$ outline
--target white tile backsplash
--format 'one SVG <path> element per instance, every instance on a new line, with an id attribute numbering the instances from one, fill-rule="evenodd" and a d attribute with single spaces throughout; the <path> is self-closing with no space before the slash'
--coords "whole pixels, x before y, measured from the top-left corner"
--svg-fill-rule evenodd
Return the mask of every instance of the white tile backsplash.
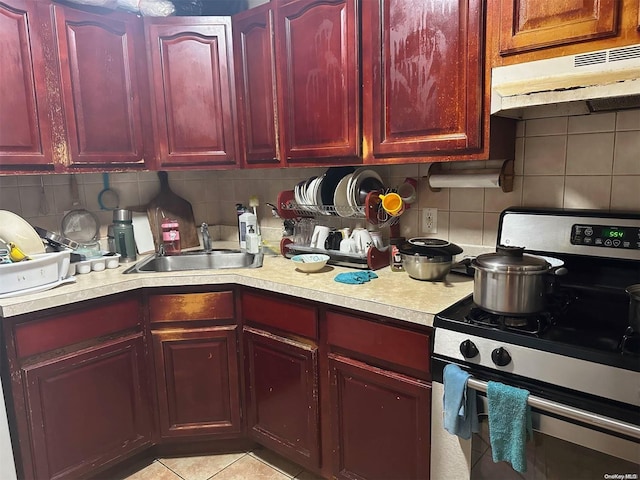
<path id="1" fill-rule="evenodd" d="M 640 212 L 640 109 L 580 116 L 558 116 L 519 121 L 517 129 L 514 190 L 506 194 L 499 189 L 443 189 L 436 193 L 429 189 L 426 180 L 430 165 L 411 162 L 401 165 L 371 167 L 382 175 L 388 186 L 398 186 L 407 176 L 419 179 L 417 202 L 400 218 L 401 234 L 407 237 L 422 236 L 421 208 L 438 208 L 438 232 L 427 236 L 446 239 L 458 244 L 491 247 L 495 244 L 499 213 L 510 206 L 592 208 Z M 267 203 L 275 203 L 279 191 L 292 189 L 298 181 L 324 172 L 326 168 L 288 168 L 217 171 L 181 171 L 169 173 L 171 189 L 192 203 L 196 222 L 230 225 L 232 230 L 236 228 L 235 203 L 248 204 L 250 195 L 257 195 L 260 202 L 258 213 L 262 227 L 276 237 L 282 226 L 282 220 L 273 217 Z M 68 175 L 42 175 L 48 212 L 42 213 L 40 202 L 40 175 L 0 176 L 0 208 L 20 214 L 33 224 L 58 231 L 63 214 L 72 207 Z M 156 172 L 110 173 L 111 186 L 119 193 L 122 207 L 145 205 L 159 192 L 159 181 Z M 98 210 L 97 195 L 102 188 L 102 174 L 77 174 L 81 203 L 101 217 L 103 236 L 112 213 Z M 456 162 L 444 165 L 446 169 L 481 168 L 494 165 L 486 162 Z M 335 219 L 346 227 L 353 223 L 349 220 Z"/>

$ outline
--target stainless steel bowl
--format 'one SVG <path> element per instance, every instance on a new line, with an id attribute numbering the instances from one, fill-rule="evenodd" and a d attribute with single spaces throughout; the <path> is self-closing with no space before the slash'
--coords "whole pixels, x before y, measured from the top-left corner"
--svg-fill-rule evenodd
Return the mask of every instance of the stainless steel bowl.
<path id="1" fill-rule="evenodd" d="M 451 257 L 430 257 L 416 254 L 412 255 L 406 254 L 401 254 L 403 266 L 411 278 L 427 281 L 436 281 L 444 279 L 451 269 L 452 261 Z"/>

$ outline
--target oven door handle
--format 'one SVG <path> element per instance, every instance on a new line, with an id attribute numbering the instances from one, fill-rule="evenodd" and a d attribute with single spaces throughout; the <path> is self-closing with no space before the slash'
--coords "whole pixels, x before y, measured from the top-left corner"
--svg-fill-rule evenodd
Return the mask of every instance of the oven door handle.
<path id="1" fill-rule="evenodd" d="M 528 403 L 531 407 L 560 416 L 595 426 L 640 440 L 640 427 L 632 424 L 596 414 L 583 410 L 557 403 L 537 396 L 529 395 L 528 399 Z M 467 381 L 467 386 L 475 390 L 487 393 L 488 383 L 471 377 Z"/>

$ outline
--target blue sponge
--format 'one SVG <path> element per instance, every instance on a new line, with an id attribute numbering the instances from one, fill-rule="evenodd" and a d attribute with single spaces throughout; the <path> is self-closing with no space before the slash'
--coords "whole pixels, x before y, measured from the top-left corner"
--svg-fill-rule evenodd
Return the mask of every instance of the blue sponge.
<path id="1" fill-rule="evenodd" d="M 374 272 L 369 270 L 353 272 L 346 272 L 338 274 L 334 279 L 337 282 L 348 284 L 363 284 L 370 281 L 372 279 L 379 278 Z"/>

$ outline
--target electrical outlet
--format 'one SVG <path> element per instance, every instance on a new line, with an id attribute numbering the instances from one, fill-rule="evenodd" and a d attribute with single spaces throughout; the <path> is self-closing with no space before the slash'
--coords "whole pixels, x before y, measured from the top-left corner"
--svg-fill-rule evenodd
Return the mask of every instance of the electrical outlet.
<path id="1" fill-rule="evenodd" d="M 437 208 L 424 208 L 422 211 L 422 233 L 437 233 Z"/>

